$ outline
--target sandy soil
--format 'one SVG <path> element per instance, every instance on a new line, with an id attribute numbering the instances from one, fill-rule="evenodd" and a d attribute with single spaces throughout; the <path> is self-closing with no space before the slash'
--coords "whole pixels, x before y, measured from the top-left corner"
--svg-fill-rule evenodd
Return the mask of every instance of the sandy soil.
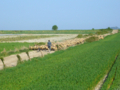
<path id="1" fill-rule="evenodd" d="M 104 82 L 107 76 L 107 73 L 98 83 L 94 89 L 95 90 L 100 90 L 100 89 Z"/>
<path id="2" fill-rule="evenodd" d="M 49 36 L 50 35 L 58 35 L 56 34 L 12 34 L 8 35 L 10 34 L 6 35 L 8 34 L 2 34 L 4 35 L 0 34 L 0 38 L 12 38 L 22 36 L 20 37 L 25 36 L 36 36 L 45 35 Z"/>
<path id="3" fill-rule="evenodd" d="M 17 65 L 17 61 L 18 59 L 16 55 L 9 55 L 11 56 L 4 57 L 4 62 L 6 67 L 10 67 L 15 66 Z"/>
<path id="4" fill-rule="evenodd" d="M 30 42 L 28 43 L 37 42 L 47 42 L 49 39 L 52 43 L 53 42 L 61 41 L 73 38 L 74 38 L 79 34 L 48 34 L 51 35 L 59 35 L 57 36 L 47 38 L 33 39 L 27 40 L 15 41 L 16 42 Z M 46 35 L 46 34 L 45 33 L 45 35 Z"/>
<path id="5" fill-rule="evenodd" d="M 118 30 L 114 30 L 113 29 L 112 34 L 118 33 Z"/>

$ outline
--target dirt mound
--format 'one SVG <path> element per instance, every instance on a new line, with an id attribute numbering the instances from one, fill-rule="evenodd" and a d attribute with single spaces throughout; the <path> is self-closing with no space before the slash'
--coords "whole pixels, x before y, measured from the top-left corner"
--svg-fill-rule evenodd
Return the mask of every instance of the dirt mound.
<path id="1" fill-rule="evenodd" d="M 4 62 L 6 67 L 12 67 L 17 65 L 17 63 L 18 59 L 16 55 L 9 55 L 11 56 L 4 57 Z"/>
<path id="2" fill-rule="evenodd" d="M 21 61 L 28 60 L 29 60 L 29 59 L 26 53 L 20 53 L 22 54 L 17 54 L 21 57 Z"/>

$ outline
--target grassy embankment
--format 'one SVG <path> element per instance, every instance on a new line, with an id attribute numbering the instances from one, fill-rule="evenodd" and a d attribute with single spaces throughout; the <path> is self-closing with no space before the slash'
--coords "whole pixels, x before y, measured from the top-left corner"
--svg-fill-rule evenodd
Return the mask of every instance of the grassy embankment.
<path id="1" fill-rule="evenodd" d="M 99 30 L 59 30 L 55 31 L 51 30 L 0 30 L 0 34 L 85 34 L 94 33 L 98 31 Z"/>
<path id="2" fill-rule="evenodd" d="M 80 45 L 73 47 L 71 47 L 64 51 L 65 50 L 58 51 L 52 54 L 50 54 L 42 58 L 35 58 L 30 61 L 24 63 L 12 68 L 8 68 L 1 71 L 0 72 L 0 90 L 6 90 L 4 89 L 14 90 L 12 89 L 17 90 L 19 89 L 24 90 L 39 90 L 37 89 L 46 90 L 84 90 L 93 89 L 95 86 L 104 75 L 108 72 L 111 67 L 120 48 L 119 49 L 120 44 L 119 37 L 120 39 L 120 34 L 116 34 L 116 35 L 107 36 L 104 40 L 96 41 L 97 42 L 88 43 Z"/>

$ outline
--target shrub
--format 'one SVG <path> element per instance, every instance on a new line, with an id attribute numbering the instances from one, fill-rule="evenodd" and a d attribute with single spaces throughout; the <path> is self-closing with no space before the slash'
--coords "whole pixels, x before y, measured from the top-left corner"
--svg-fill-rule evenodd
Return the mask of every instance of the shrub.
<path id="1" fill-rule="evenodd" d="M 82 34 L 78 34 L 77 38 L 82 38 L 84 36 Z"/>
<path id="2" fill-rule="evenodd" d="M 87 39 L 86 38 L 86 42 L 90 42 L 97 41 L 100 39 L 97 37 L 93 36 L 91 37 Z"/>
<path id="3" fill-rule="evenodd" d="M 92 34 L 94 33 L 89 33 L 90 36 L 94 35 Z"/>

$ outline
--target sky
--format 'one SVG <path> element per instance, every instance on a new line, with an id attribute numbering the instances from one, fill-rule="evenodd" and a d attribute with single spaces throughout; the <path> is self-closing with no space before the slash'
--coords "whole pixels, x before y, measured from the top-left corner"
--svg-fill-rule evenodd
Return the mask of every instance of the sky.
<path id="1" fill-rule="evenodd" d="M 98 29 L 110 27 L 114 27 L 116 26 L 120 28 L 120 0 L 0 0 L 0 30 L 52 30 L 52 26 L 55 25 L 59 26 L 58 27 L 58 30 L 67 30 L 84 29 L 82 30 L 89 29 L 93 29 L 91 28 Z"/>

